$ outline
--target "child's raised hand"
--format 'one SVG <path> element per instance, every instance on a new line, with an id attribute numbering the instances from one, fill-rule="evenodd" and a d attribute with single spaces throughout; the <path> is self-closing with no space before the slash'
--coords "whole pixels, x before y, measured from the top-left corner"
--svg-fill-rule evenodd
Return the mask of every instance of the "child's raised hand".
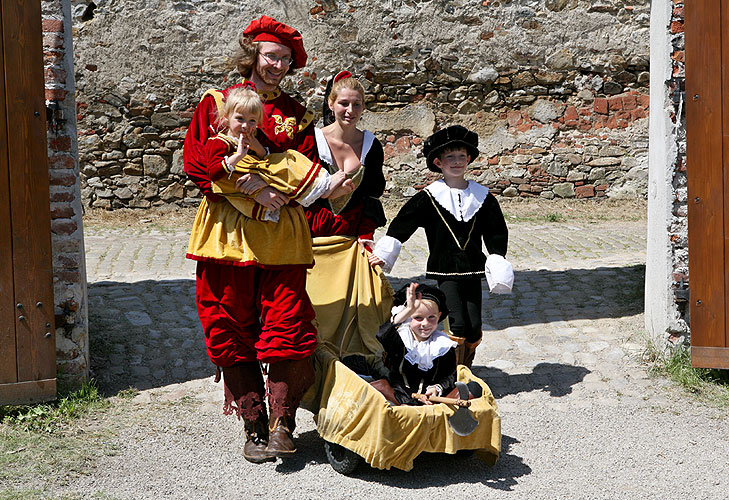
<path id="1" fill-rule="evenodd" d="M 235 153 L 225 159 L 226 163 L 230 169 L 234 169 L 235 165 L 248 153 L 249 146 L 248 145 L 242 134 L 238 137 L 238 143 L 237 148 Z"/>
<path id="2" fill-rule="evenodd" d="M 406 308 L 412 312 L 418 307 L 421 297 L 421 293 L 417 292 L 418 283 L 411 283 L 406 290 Z"/>
<path id="3" fill-rule="evenodd" d="M 406 302 L 402 310 L 395 315 L 392 320 L 393 324 L 399 324 L 407 320 L 419 305 L 422 295 L 417 291 L 418 283 L 411 283 L 406 289 Z"/>
<path id="4" fill-rule="evenodd" d="M 248 142 L 242 133 L 238 139 L 238 144 L 236 152 L 236 156 L 239 156 L 241 158 L 247 154 L 250 147 Z"/>

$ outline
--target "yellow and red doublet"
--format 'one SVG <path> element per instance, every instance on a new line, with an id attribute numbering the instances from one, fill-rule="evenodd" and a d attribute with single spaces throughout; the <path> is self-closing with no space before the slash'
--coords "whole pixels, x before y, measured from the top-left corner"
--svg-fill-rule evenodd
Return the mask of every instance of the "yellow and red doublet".
<path id="1" fill-rule="evenodd" d="M 184 152 L 185 172 L 205 195 L 198 210 L 189 242 L 187 257 L 197 261 L 196 298 L 198 313 L 203 327 L 208 355 L 215 365 L 226 368 L 258 361 L 272 363 L 307 359 L 317 346 L 316 331 L 313 325 L 314 313 L 305 290 L 306 269 L 313 265 L 311 236 L 302 206 L 296 202 L 281 208 L 278 222 L 266 222 L 247 217 L 237 209 L 223 195 L 213 192 L 213 182 L 227 174 L 220 164 L 208 165 L 204 152 L 206 143 L 218 133 L 218 106 L 231 90 L 243 84 L 239 84 L 222 91 L 208 91 L 195 111 L 185 139 Z M 315 155 L 313 127 L 302 124 L 306 109 L 284 94 L 278 93 L 273 100 L 274 104 L 264 102 L 264 112 L 294 118 L 296 125 L 292 138 L 285 129 L 269 138 L 270 151 L 283 151 L 290 148 Z"/>

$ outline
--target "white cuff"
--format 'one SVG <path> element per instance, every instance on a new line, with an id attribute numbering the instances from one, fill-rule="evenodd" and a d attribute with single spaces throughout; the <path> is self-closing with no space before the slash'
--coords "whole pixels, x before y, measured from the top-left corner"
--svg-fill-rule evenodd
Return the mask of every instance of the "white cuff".
<path id="1" fill-rule="evenodd" d="M 510 294 L 514 283 L 514 273 L 512 264 L 506 260 L 503 256 L 496 254 L 489 254 L 485 264 L 485 272 L 488 285 L 491 293 L 498 294 Z"/>
<path id="2" fill-rule="evenodd" d="M 440 397 L 443 393 L 443 387 L 439 384 L 434 384 L 436 385 L 427 386 L 426 388 L 426 392 L 432 388 L 434 388 L 436 391 L 436 396 Z"/>
<path id="3" fill-rule="evenodd" d="M 398 257 L 402 247 L 402 243 L 398 240 L 389 236 L 383 236 L 377 243 L 372 253 L 384 262 L 383 272 L 390 272 Z"/>
<path id="4" fill-rule="evenodd" d="M 319 198 L 329 189 L 331 176 L 323 166 L 319 171 L 315 180 L 314 181 L 314 185 L 310 191 L 304 196 L 296 201 L 306 208 Z"/>

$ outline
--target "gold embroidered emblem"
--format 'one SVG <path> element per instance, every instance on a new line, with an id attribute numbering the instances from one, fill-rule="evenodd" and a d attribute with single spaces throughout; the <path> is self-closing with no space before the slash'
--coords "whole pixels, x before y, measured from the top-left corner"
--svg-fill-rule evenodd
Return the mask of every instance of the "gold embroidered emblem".
<path id="1" fill-rule="evenodd" d="M 277 135 L 282 132 L 286 133 L 290 139 L 294 139 L 294 127 L 296 123 L 296 119 L 293 117 L 289 117 L 285 119 L 280 115 L 271 115 L 276 125 L 274 129 L 274 135 Z"/>

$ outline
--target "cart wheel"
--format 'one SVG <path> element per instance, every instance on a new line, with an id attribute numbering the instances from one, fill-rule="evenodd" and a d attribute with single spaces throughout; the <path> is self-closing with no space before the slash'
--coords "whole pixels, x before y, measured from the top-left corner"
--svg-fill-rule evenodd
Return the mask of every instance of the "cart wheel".
<path id="1" fill-rule="evenodd" d="M 344 475 L 348 475 L 354 472 L 361 461 L 361 457 L 355 453 L 337 444 L 325 441 L 324 445 L 327 458 L 333 469 L 337 472 Z"/>

